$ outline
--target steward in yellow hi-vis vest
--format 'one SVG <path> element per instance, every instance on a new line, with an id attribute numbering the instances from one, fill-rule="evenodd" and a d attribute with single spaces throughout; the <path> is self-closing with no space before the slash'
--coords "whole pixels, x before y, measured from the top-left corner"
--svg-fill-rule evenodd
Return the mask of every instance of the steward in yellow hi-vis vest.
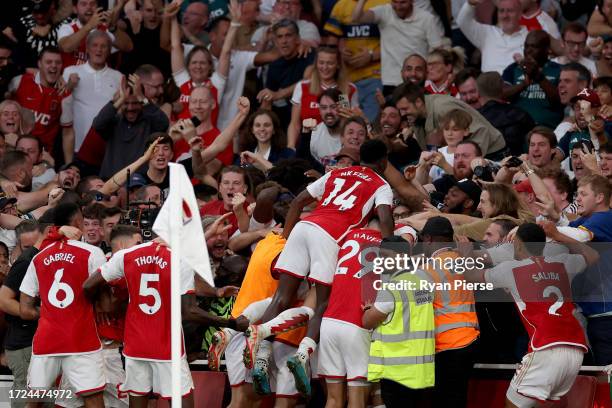
<path id="1" fill-rule="evenodd" d="M 433 294 L 428 290 L 421 290 L 420 282 L 427 277 L 421 270 L 416 273 L 401 271 L 393 275 L 379 291 L 375 304 L 364 314 L 364 326 L 367 326 L 368 316 L 375 315 L 378 321 L 385 320 L 373 331 L 368 368 L 368 381 L 381 383 L 381 395 L 387 408 L 400 407 L 410 407 L 419 400 L 423 389 L 434 386 L 435 372 L 434 364 L 435 356 L 435 330 L 433 300 Z"/>

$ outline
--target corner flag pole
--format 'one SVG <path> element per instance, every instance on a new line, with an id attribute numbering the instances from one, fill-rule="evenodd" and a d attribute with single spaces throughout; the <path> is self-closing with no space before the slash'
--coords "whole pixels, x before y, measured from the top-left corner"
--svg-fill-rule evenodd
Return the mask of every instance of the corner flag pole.
<path id="1" fill-rule="evenodd" d="M 180 265 L 182 260 L 204 280 L 214 287 L 214 281 L 197 203 L 191 183 L 183 166 L 175 163 L 169 163 L 170 177 L 170 192 L 159 213 L 153 225 L 153 231 L 162 239 L 169 244 L 171 253 L 171 322 L 172 402 L 176 407 L 180 407 L 182 397 L 181 390 L 181 363 L 182 335 Z"/>
<path id="2" fill-rule="evenodd" d="M 182 319 L 181 314 L 180 275 L 181 243 L 180 235 L 182 224 L 182 211 L 180 197 L 182 197 L 182 191 L 178 191 L 178 194 L 170 194 L 168 198 L 170 199 L 169 214 L 169 228 L 171 255 L 171 351 L 172 407 L 182 407 L 181 382 L 181 335 Z M 172 189 L 181 189 L 181 183 L 176 180 L 172 180 L 172 168 L 170 168 L 171 172 L 170 180 Z"/>

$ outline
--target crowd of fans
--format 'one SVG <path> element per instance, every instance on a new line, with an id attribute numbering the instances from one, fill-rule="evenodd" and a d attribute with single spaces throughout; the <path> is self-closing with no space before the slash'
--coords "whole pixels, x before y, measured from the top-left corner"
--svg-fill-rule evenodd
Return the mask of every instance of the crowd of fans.
<path id="1" fill-rule="evenodd" d="M 188 361 L 208 358 L 208 350 L 220 341 L 218 328 L 239 317 L 249 304 L 273 296 L 278 276 L 270 271 L 293 225 L 282 234 L 293 209 L 305 217 L 317 206 L 317 201 L 300 206 L 306 188 L 335 170 L 365 164 L 378 170 L 392 189 L 392 203 L 376 198 L 376 205 L 390 205 L 397 235 L 409 243 L 471 241 L 491 256 L 490 267 L 513 258 L 511 240 L 539 239 L 538 231 L 517 228 L 539 222 L 548 238 L 563 243 L 612 241 L 612 143 L 612 0 L 340 0 L 334 1 L 302 0 L 15 0 L 5 3 L 0 20 L 0 268 L 4 342 L 0 363 L 13 371 L 15 388 L 25 388 L 37 323 L 20 312 L 20 286 L 31 260 L 41 248 L 49 224 L 65 221 L 64 235 L 97 247 L 109 255 L 125 247 L 116 243 L 129 234 L 150 241 L 153 222 L 170 189 L 169 162 L 182 163 L 191 179 L 200 210 L 215 283 L 214 289 L 195 276 L 197 306 L 211 315 L 208 325 L 196 320 L 183 322 Z M 435 406 L 466 406 L 467 374 L 452 367 L 470 367 L 475 361 L 518 362 L 528 350 L 528 338 L 513 304 L 478 298 L 473 305 L 474 318 L 462 343 L 436 347 Z M 590 347 L 584 361 L 603 366 L 612 363 L 612 287 L 606 275 L 585 291 L 595 291 L 601 302 L 578 304 Z M 301 345 L 307 329 L 274 343 L 274 360 L 265 370 L 276 373 L 277 407 L 293 407 L 304 393 L 287 370 L 287 357 Z M 309 362 L 313 378 L 327 378 L 326 406 L 339 408 L 347 397 L 356 408 L 381 397 L 347 373 L 348 394 L 333 380 L 334 372 Z M 251 406 L 261 397 L 252 388 L 250 375 L 228 360 L 233 408 Z M 108 326 L 100 335 L 106 350 L 121 348 L 121 324 L 97 307 L 99 324 Z M 238 292 L 262 284 L 248 272 L 267 264 L 266 292 L 242 301 Z M 396 383 L 382 388 L 387 407 L 400 405 Z M 237 346 L 229 339 L 237 333 L 224 332 L 232 352 L 242 358 L 243 336 Z M 332 202 L 342 210 L 350 198 L 346 191 Z M 375 140 L 385 145 L 384 157 L 377 157 L 379 144 L 362 146 Z M 128 406 L 120 397 L 106 406 Z M 375 329 L 371 319 L 357 326 Z M 463 354 L 443 359 L 458 348 Z M 383 236 L 385 220 L 377 214 Z M 336 244 L 343 249 L 344 233 Z M 64 218 L 52 215 L 58 207 Z M 421 382 L 417 389 L 435 385 Z M 270 239 L 284 236 L 282 244 Z"/>

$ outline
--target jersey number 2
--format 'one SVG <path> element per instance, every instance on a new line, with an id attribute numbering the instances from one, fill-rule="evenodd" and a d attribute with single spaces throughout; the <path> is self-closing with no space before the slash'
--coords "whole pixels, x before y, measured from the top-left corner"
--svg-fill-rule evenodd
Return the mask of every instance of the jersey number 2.
<path id="1" fill-rule="evenodd" d="M 146 303 L 141 303 L 138 305 L 142 312 L 146 314 L 151 315 L 155 314 L 161 307 L 161 298 L 159 292 L 156 288 L 150 287 L 148 285 L 149 282 L 159 282 L 159 274 L 142 274 L 140 282 L 139 295 L 145 297 L 152 296 L 154 301 L 153 306 Z"/>
<path id="2" fill-rule="evenodd" d="M 549 307 L 548 311 L 549 315 L 562 316 L 556 311 L 563 306 L 563 299 L 564 301 L 563 295 L 561 291 L 558 287 L 550 285 L 546 287 L 543 292 L 543 297 L 547 298 L 552 295 L 556 296 L 557 300 Z"/>
<path id="3" fill-rule="evenodd" d="M 344 211 L 349 209 L 353 207 L 357 198 L 355 195 L 350 195 L 361 183 L 361 181 L 357 181 L 350 187 L 341 194 L 339 196 L 338 194 L 342 189 L 347 180 L 340 178 L 333 178 L 334 188 L 326 199 L 322 202 L 321 206 L 326 206 L 331 203 L 334 205 L 339 206 L 339 211 Z"/>

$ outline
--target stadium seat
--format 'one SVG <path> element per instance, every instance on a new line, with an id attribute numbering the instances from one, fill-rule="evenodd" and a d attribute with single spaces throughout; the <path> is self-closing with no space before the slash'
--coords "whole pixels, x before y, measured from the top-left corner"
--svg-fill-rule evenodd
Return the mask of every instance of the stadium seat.
<path id="1" fill-rule="evenodd" d="M 579 375 L 576 379 L 568 394 L 559 401 L 553 402 L 547 402 L 540 407 L 545 408 L 589 408 L 593 407 L 597 385 L 597 378 L 590 376 L 585 376 Z"/>

